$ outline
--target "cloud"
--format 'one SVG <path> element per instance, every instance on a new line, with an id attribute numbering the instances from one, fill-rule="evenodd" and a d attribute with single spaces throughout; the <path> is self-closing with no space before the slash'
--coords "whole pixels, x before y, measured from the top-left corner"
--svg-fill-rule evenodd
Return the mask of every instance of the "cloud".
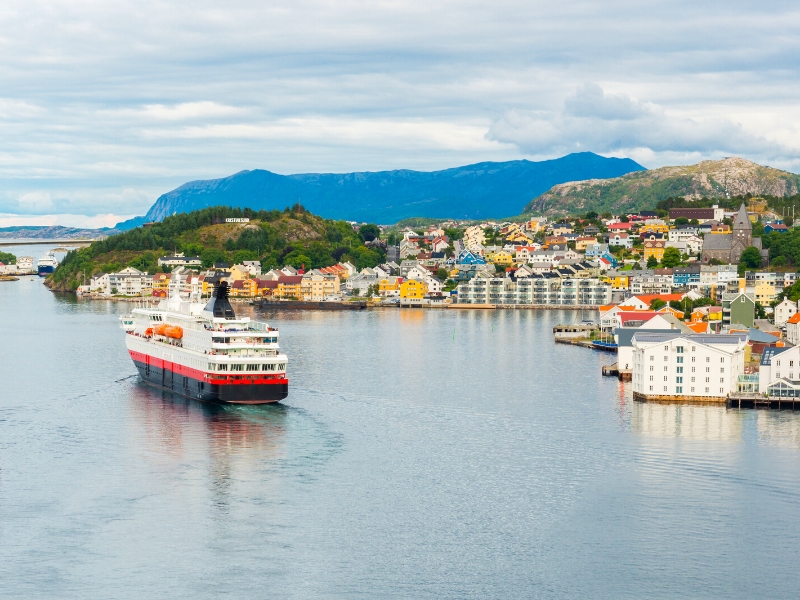
<path id="1" fill-rule="evenodd" d="M 638 101 L 625 94 L 607 94 L 598 84 L 586 83 L 565 99 L 562 110 L 552 112 L 540 111 L 510 110 L 492 124 L 487 134 L 487 139 L 516 145 L 525 152 L 538 155 L 588 150 L 603 153 L 616 153 L 635 150 L 646 150 L 652 153 L 695 153 L 708 155 L 729 154 L 772 155 L 792 151 L 746 130 L 740 124 L 724 118 L 689 118 L 671 115 L 662 107 L 652 103 Z"/>
<path id="2" fill-rule="evenodd" d="M 736 154 L 785 168 L 798 168 L 800 45 L 800 10 L 789 0 L 702 2 L 683 0 L 647 3 L 630 0 L 545 2 L 534 0 L 398 0 L 370 2 L 311 0 L 164 2 L 160 0 L 4 0 L 0 15 L 0 211 L 62 211 L 66 214 L 129 214 L 143 211 L 161 194 L 191 179 L 221 177 L 244 169 L 263 168 L 282 173 L 402 168 L 437 169 L 486 160 L 543 159 L 582 149 L 641 158 L 646 166 L 701 159 L 718 153 Z M 125 189 L 137 190 L 136 198 L 125 198 Z"/>

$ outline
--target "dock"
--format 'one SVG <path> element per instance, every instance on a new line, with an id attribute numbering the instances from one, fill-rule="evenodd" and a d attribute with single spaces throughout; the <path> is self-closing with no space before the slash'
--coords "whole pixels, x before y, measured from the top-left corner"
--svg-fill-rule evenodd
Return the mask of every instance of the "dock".
<path id="1" fill-rule="evenodd" d="M 367 302 L 347 302 L 325 301 L 271 301 L 259 300 L 252 303 L 254 307 L 262 309 L 289 310 L 322 310 L 326 311 L 361 310 L 365 310 L 369 307 Z"/>
<path id="2" fill-rule="evenodd" d="M 726 403 L 728 408 L 747 409 L 800 410 L 800 397 L 791 397 L 769 396 L 758 393 L 733 393 L 728 396 Z"/>

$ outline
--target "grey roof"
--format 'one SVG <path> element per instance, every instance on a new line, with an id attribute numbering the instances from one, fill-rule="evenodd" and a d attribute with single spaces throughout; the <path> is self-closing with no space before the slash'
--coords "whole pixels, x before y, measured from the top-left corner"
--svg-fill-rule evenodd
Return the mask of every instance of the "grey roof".
<path id="1" fill-rule="evenodd" d="M 789 349 L 789 347 L 767 347 L 763 349 L 760 365 L 770 365 L 771 358 Z"/>
<path id="2" fill-rule="evenodd" d="M 749 328 L 749 334 L 748 334 L 750 341 L 762 343 L 774 343 L 779 342 L 780 338 L 773 335 L 754 328 Z"/>
<path id="3" fill-rule="evenodd" d="M 674 331 L 665 331 L 661 333 L 643 333 L 638 336 L 634 335 L 637 341 L 648 343 L 668 341 L 680 337 L 702 344 L 736 344 L 747 340 L 747 334 L 701 334 L 691 335 L 681 334 L 673 330 Z"/>
<path id="4" fill-rule="evenodd" d="M 733 229 L 743 229 L 752 230 L 752 224 L 747 214 L 747 211 L 744 203 L 742 203 L 739 210 L 736 215 L 734 221 L 733 225 Z"/>
<path id="5" fill-rule="evenodd" d="M 703 250 L 730 250 L 732 243 L 732 234 L 710 234 L 705 236 L 703 246 Z"/>
<path id="6" fill-rule="evenodd" d="M 614 334 L 617 335 L 618 343 L 619 347 L 628 347 L 632 346 L 633 336 L 638 333 L 641 334 L 651 333 L 656 334 L 664 334 L 670 336 L 670 339 L 684 335 L 680 330 L 667 330 L 647 329 L 632 327 L 621 327 L 614 329 Z"/>

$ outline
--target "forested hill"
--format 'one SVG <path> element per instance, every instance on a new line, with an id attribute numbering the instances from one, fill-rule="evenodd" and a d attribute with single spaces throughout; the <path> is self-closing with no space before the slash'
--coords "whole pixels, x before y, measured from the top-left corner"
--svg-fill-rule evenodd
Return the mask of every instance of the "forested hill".
<path id="1" fill-rule="evenodd" d="M 158 221 L 169 215 L 219 205 L 270 210 L 300 202 L 314 213 L 330 218 L 389 224 L 410 217 L 426 217 L 468 219 L 500 218 L 518 214 L 529 201 L 558 183 L 579 180 L 616 177 L 644 168 L 629 159 L 607 158 L 586 151 L 539 163 L 525 160 L 505 162 L 487 162 L 439 171 L 425 172 L 406 170 L 336 174 L 313 174 L 281 175 L 263 170 L 244 171 L 222 179 L 190 182 L 158 198 L 145 217 L 144 221 Z M 129 227 L 140 222 L 132 220 Z"/>
<path id="2" fill-rule="evenodd" d="M 797 194 L 800 187 L 800 175 L 760 165 L 738 157 L 733 157 L 715 161 L 704 161 L 694 165 L 666 167 L 631 173 L 613 179 L 577 181 L 557 185 L 532 201 L 525 207 L 525 213 L 541 215 L 562 215 L 584 213 L 589 211 L 615 213 L 655 208 L 657 203 L 671 197 L 681 197 L 690 200 L 706 197 L 726 197 L 742 195 L 785 197 Z"/>
<path id="3" fill-rule="evenodd" d="M 297 267 L 317 268 L 348 260 L 359 268 L 374 266 L 386 260 L 382 249 L 365 247 L 365 242 L 373 239 L 379 231 L 375 225 L 363 226 L 358 233 L 346 222 L 327 220 L 314 215 L 297 205 L 291 209 L 265 211 L 216 207 L 174 215 L 150 226 L 137 228 L 92 244 L 86 248 L 69 252 L 53 274 L 46 281 L 53 290 L 72 291 L 92 276 L 100 273 L 117 271 L 129 265 L 152 274 L 159 271 L 157 261 L 160 256 L 178 251 L 187 256 L 200 256 L 206 268 L 216 262 L 239 263 L 245 260 L 260 260 L 264 270 L 290 264 Z M 249 223 L 226 223 L 225 218 L 250 218 Z"/>

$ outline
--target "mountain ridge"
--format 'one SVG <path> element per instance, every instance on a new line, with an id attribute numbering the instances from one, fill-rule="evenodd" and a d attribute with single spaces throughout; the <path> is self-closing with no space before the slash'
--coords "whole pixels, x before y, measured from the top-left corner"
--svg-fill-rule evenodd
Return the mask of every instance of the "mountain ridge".
<path id="1" fill-rule="evenodd" d="M 281 209 L 299 202 L 309 210 L 326 218 L 392 223 L 404 218 L 421 217 L 467 219 L 500 218 L 520 213 L 529 200 L 546 191 L 556 184 L 581 179 L 613 177 L 645 169 L 632 159 L 608 158 L 587 151 L 545 161 L 482 162 L 438 171 L 424 172 L 405 169 L 393 171 L 281 175 L 264 170 L 245 170 L 221 179 L 191 181 L 159 197 L 144 217 L 144 221 L 158 221 L 169 215 L 217 205 L 237 206 L 255 209 Z M 138 218 L 128 221 L 133 227 L 142 221 Z"/>
<path id="2" fill-rule="evenodd" d="M 707 197 L 743 196 L 749 193 L 753 195 L 786 196 L 797 194 L 800 189 L 800 175 L 761 165 L 739 157 L 729 157 L 721 160 L 706 160 L 693 165 L 681 166 L 669 166 L 626 174 L 616 178 L 568 182 L 556 185 L 527 204 L 522 214 L 553 215 L 576 214 L 589 211 L 602 212 L 630 211 L 655 208 L 657 203 L 670 197 L 682 197 L 691 200 Z"/>

